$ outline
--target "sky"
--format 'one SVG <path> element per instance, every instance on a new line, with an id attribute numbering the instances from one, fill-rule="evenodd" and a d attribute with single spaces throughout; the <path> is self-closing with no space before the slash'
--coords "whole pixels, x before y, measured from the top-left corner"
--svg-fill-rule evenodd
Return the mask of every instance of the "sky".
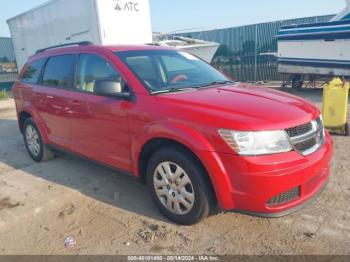
<path id="1" fill-rule="evenodd" d="M 152 27 L 153 31 L 158 32 L 169 33 L 184 30 L 189 31 L 208 30 L 218 28 L 222 28 L 287 19 L 322 15 L 335 14 L 340 12 L 345 6 L 345 0 L 240 0 L 150 0 L 151 6 Z M 6 20 L 14 16 L 30 9 L 47 1 L 48 0 L 19 0 L 15 1 L 7 0 L 0 0 L 0 36 L 10 36 Z"/>

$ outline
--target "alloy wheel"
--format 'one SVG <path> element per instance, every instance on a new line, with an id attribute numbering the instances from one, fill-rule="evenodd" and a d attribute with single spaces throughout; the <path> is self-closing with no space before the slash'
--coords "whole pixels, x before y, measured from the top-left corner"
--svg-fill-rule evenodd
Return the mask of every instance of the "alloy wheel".
<path id="1" fill-rule="evenodd" d="M 40 140 L 39 135 L 35 128 L 33 126 L 29 125 L 28 125 L 26 129 L 26 140 L 28 148 L 31 154 L 35 155 L 33 156 L 38 156 L 40 153 Z"/>

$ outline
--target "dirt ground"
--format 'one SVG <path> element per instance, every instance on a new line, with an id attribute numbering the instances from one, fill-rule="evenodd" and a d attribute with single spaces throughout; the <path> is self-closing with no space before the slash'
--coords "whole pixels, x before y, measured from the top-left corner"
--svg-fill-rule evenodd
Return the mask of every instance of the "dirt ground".
<path id="1" fill-rule="evenodd" d="M 17 126 L 15 110 L 13 100 L 0 101 L 0 254 L 173 254 L 227 254 L 350 254 L 350 137 L 334 136 L 335 146 L 335 155 L 332 165 L 332 176 L 326 189 L 318 199 L 311 205 L 294 214 L 278 219 L 262 219 L 229 212 L 219 214 L 191 227 L 178 226 L 166 220 L 158 211 L 151 201 L 146 188 L 133 178 L 71 156 L 61 156 L 46 163 L 35 163 L 29 158 Z M 319 89 L 297 93 L 320 104 L 322 95 Z M 67 237 L 73 237 L 76 242 L 75 247 L 68 249 L 64 247 L 64 242 Z"/>

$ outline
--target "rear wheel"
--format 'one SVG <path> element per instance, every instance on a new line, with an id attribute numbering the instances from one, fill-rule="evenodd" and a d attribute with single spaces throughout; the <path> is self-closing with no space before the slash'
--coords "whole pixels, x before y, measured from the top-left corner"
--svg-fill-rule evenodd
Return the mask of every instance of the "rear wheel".
<path id="1" fill-rule="evenodd" d="M 29 154 L 34 161 L 39 162 L 43 162 L 51 159 L 55 156 L 54 155 L 53 151 L 48 148 L 43 142 L 43 140 L 38 128 L 32 118 L 29 118 L 25 120 L 23 128 L 23 133 L 25 145 Z"/>
<path id="2" fill-rule="evenodd" d="M 194 224 L 207 217 L 215 204 L 208 179 L 206 174 L 202 167 L 192 155 L 183 150 L 171 148 L 162 149 L 154 153 L 149 162 L 147 170 L 147 181 L 152 197 L 162 213 L 169 219 L 179 224 L 190 225 Z"/>
<path id="3" fill-rule="evenodd" d="M 346 136 L 350 136 L 350 132 L 349 123 L 346 123 L 345 128 L 345 134 Z"/>

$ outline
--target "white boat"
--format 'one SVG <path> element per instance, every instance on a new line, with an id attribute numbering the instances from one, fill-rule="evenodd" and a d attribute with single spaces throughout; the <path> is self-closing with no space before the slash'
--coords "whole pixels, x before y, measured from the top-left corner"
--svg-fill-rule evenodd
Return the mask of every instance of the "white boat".
<path id="1" fill-rule="evenodd" d="M 199 57 L 209 63 L 211 63 L 216 52 L 220 45 L 219 43 L 203 41 L 203 40 L 194 39 L 186 37 L 171 35 L 154 34 L 154 43 L 161 46 L 165 46 L 172 47 L 187 51 Z"/>
<path id="2" fill-rule="evenodd" d="M 278 52 L 279 72 L 288 74 L 299 75 L 325 75 L 350 76 L 350 0 L 346 0 L 347 6 L 343 11 L 334 17 L 331 21 L 323 23 L 305 24 L 282 27 L 277 35 L 278 39 Z"/>
<path id="3" fill-rule="evenodd" d="M 341 12 L 329 21 L 334 21 L 345 20 L 350 19 L 350 0 L 346 0 L 346 8 Z"/>

